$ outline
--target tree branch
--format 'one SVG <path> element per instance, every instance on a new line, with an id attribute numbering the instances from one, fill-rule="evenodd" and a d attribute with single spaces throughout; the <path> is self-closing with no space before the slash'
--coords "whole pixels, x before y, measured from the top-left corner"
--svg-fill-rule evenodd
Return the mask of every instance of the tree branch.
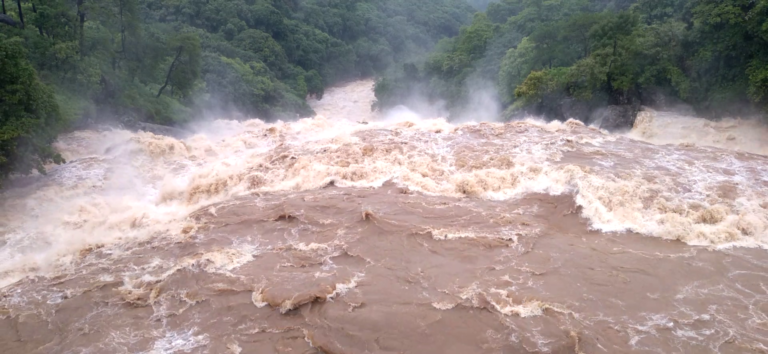
<path id="1" fill-rule="evenodd" d="M 123 0 L 120 0 L 119 3 L 120 8 L 119 9 L 120 20 L 121 40 L 121 49 L 122 51 L 121 53 L 124 57 L 125 53 L 125 26 L 123 18 L 123 9 L 124 7 Z"/>
<path id="2" fill-rule="evenodd" d="M 38 25 L 37 27 L 38 29 L 39 35 L 44 36 L 43 29 L 42 31 L 42 26 Z M 34 14 L 37 14 L 37 9 L 34 2 L 32 2 L 32 10 Z"/>

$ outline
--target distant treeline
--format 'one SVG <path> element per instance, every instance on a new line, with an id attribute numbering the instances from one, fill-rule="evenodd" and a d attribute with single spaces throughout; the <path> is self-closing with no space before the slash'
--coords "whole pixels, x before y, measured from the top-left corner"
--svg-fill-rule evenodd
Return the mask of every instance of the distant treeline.
<path id="1" fill-rule="evenodd" d="M 523 110 L 557 117 L 565 100 L 593 107 L 604 105 L 653 104 L 669 100 L 693 106 L 698 113 L 712 116 L 735 115 L 765 109 L 768 93 L 768 0 L 595 0 L 500 0 L 490 4 L 486 12 L 476 14 L 471 25 L 462 28 L 459 35 L 439 42 L 435 52 L 427 60 L 403 65 L 377 82 L 378 105 L 385 108 L 405 101 L 416 93 L 435 101 L 445 101 L 454 112 L 468 103 L 473 82 L 486 82 L 495 87 L 508 116 Z"/>
<path id="2" fill-rule="evenodd" d="M 474 9 L 463 0 L 51 0 L 3 0 L 0 20 L 0 179 L 13 171 L 26 173 L 60 159 L 50 147 L 58 132 L 75 122 L 98 122 L 107 118 L 124 123 L 143 122 L 171 125 L 191 119 L 202 111 L 223 110 L 266 119 L 291 118 L 313 114 L 305 100 L 308 95 L 322 96 L 324 88 L 340 81 L 378 74 L 395 64 L 427 53 L 440 38 L 456 36 L 460 27 L 469 24 Z"/>

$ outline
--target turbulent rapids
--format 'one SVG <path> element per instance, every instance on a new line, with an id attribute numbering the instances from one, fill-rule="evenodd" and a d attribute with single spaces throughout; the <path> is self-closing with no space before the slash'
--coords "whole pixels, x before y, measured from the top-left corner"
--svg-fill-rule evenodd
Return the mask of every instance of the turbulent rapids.
<path id="1" fill-rule="evenodd" d="M 322 101 L 312 102 L 319 116 L 288 123 L 216 120 L 194 126 L 195 134 L 183 140 L 147 133 L 80 131 L 61 137 L 57 145 L 69 162 L 51 169 L 48 176 L 13 181 L 0 204 L 0 353 L 739 353 L 768 351 L 768 157 L 768 129 L 758 123 L 733 119 L 716 122 L 644 110 L 631 133 L 616 136 L 576 121 L 451 124 L 442 119 L 421 119 L 400 115 L 377 117 L 370 113 L 372 82 L 362 81 L 329 91 Z"/>

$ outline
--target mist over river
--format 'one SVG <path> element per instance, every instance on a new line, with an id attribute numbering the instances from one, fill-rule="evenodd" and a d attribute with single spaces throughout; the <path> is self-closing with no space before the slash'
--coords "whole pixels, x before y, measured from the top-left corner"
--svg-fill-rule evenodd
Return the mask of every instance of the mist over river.
<path id="1" fill-rule="evenodd" d="M 0 353 L 750 353 L 768 353 L 768 128 L 756 122 L 732 119 L 716 122 L 664 112 L 642 111 L 632 131 L 618 136 L 575 121 L 545 123 L 537 120 L 454 124 L 401 112 L 379 116 L 371 112 L 373 81 L 359 81 L 329 90 L 321 101 L 310 101 L 318 116 L 293 122 L 211 120 L 191 126 L 195 134 L 185 139 L 124 131 L 79 131 L 61 136 L 56 145 L 69 163 L 51 168 L 47 176 L 11 181 L 0 202 Z"/>

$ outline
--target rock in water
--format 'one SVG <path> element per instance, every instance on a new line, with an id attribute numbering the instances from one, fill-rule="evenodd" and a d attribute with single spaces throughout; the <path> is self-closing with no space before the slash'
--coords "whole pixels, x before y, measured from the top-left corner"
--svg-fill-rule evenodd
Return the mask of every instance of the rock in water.
<path id="1" fill-rule="evenodd" d="M 616 106 L 618 105 L 612 105 L 599 110 L 595 112 L 594 120 L 600 122 L 600 128 L 610 131 L 615 131 L 628 130 L 632 128 L 638 113 L 639 109 L 638 107 L 626 105 Z"/>

